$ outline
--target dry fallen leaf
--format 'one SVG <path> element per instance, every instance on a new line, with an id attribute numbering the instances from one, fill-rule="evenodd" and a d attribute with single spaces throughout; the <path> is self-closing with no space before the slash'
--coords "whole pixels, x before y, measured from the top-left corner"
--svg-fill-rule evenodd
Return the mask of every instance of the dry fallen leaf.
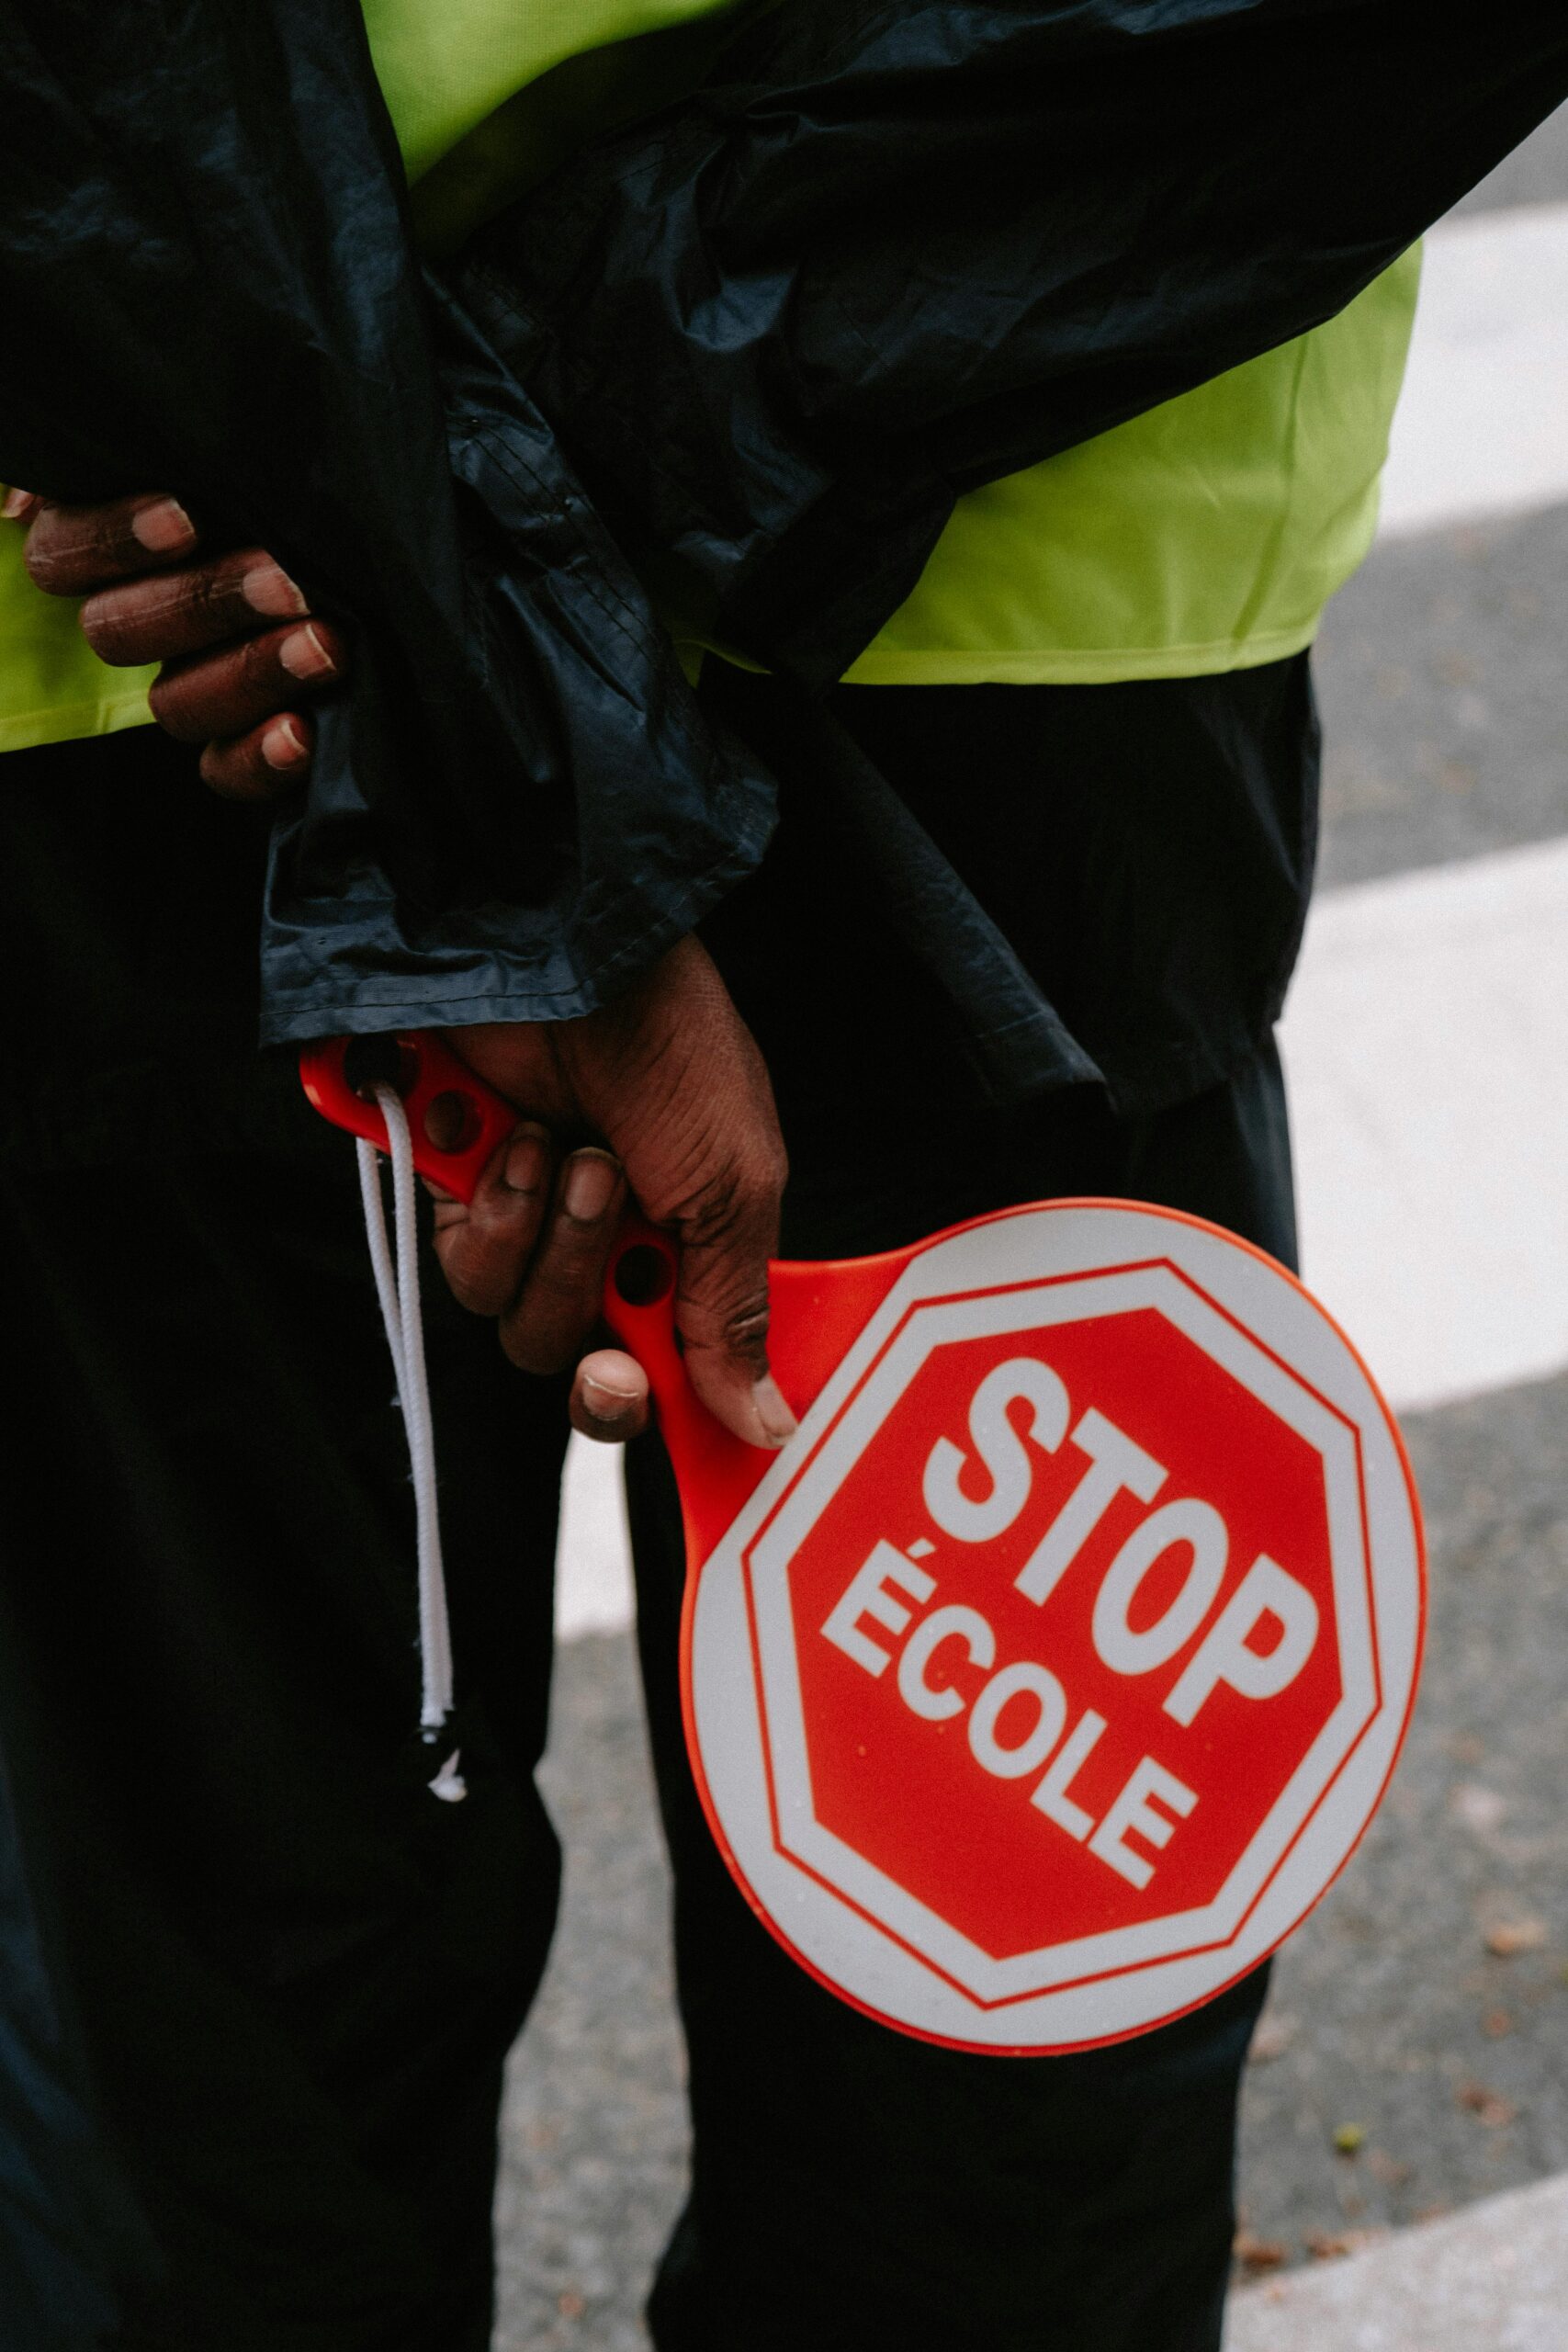
<path id="1" fill-rule="evenodd" d="M 1379 2228 L 1371 2227 L 1336 2232 L 1320 2231 L 1308 2233 L 1304 2241 L 1309 2256 L 1316 2261 L 1341 2258 L 1379 2239 L 1386 2233 Z"/>
<path id="2" fill-rule="evenodd" d="M 1235 2260 L 1248 2271 L 1263 2271 L 1280 2267 L 1287 2259 L 1287 2248 L 1280 2242 L 1263 2239 L 1247 2230 L 1244 2229 L 1237 2232 L 1232 2246 Z"/>
<path id="3" fill-rule="evenodd" d="M 1505 1958 L 1540 1949 L 1547 1942 L 1547 1928 L 1540 1919 L 1521 1917 L 1496 1923 L 1485 1931 L 1483 1939 L 1486 1949 L 1495 1956 Z"/>
<path id="4" fill-rule="evenodd" d="M 570 2320 L 581 2319 L 585 2310 L 585 2300 L 581 2294 L 574 2290 L 566 2290 L 558 2296 L 558 2309 L 561 2316 Z"/>
<path id="5" fill-rule="evenodd" d="M 1452 1789 L 1448 1802 L 1451 1814 L 1466 1826 L 1483 1836 L 1500 1827 L 1507 1810 L 1507 1801 L 1497 1792 L 1475 1782 L 1461 1782 Z"/>
<path id="6" fill-rule="evenodd" d="M 1381 2148 L 1374 2147 L 1367 2153 L 1366 2165 L 1372 2177 L 1384 2186 L 1397 2187 L 1409 2178 L 1413 2170 L 1412 2165 L 1398 2159 Z"/>
<path id="7" fill-rule="evenodd" d="M 1514 2030 L 1514 2021 L 1508 2011 L 1500 2007 L 1495 2007 L 1483 2013 L 1481 2019 L 1481 2029 L 1484 2037 L 1491 2039 L 1501 2039 Z"/>
<path id="8" fill-rule="evenodd" d="M 1499 2094 L 1472 2080 L 1461 2085 L 1456 2094 L 1459 2106 L 1474 2115 L 1483 2127 L 1490 2129 L 1503 2128 L 1514 2120 L 1517 2111 L 1514 2103 Z"/>
<path id="9" fill-rule="evenodd" d="M 1269 2012 L 1262 2019 L 1254 2034 L 1249 2053 L 1254 2064 L 1268 2064 L 1280 2057 L 1294 2041 L 1300 2022 L 1294 2016 L 1284 2012 Z"/>

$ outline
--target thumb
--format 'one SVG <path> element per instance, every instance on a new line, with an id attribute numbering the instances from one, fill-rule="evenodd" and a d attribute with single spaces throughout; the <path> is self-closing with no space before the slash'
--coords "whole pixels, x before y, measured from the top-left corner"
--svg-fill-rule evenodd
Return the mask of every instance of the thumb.
<path id="1" fill-rule="evenodd" d="M 687 1373 L 696 1395 L 721 1423 L 747 1443 L 777 1451 L 795 1432 L 796 1420 L 770 1370 L 766 1344 L 769 1317 L 768 1264 L 776 1217 L 760 1204 L 757 1212 L 732 1215 L 718 1232 L 699 1230 L 682 1235 L 674 1316 Z"/>

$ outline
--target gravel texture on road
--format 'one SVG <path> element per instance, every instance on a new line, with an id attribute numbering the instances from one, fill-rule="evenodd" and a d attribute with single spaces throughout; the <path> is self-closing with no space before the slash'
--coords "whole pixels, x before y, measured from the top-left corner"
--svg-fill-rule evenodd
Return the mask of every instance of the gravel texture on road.
<path id="1" fill-rule="evenodd" d="M 624 1633 L 588 1635 L 558 1647 L 549 1754 L 541 1779 L 567 1854 L 562 1913 L 546 1983 L 512 2062 L 496 2219 L 500 2313 L 495 2352 L 554 2352 L 568 2346 L 594 2352 L 645 2352 L 640 2305 L 682 2194 L 686 2143 L 682 2048 L 674 2013 L 669 1932 L 669 1879 L 656 1815 L 632 1638 Z"/>
<path id="2" fill-rule="evenodd" d="M 1245 2095 L 1241 2187 L 1248 2267 L 1338 2251 L 1364 2233 L 1421 2218 L 1568 2166 L 1568 1816 L 1562 1795 L 1568 1709 L 1568 1377 L 1414 1418 L 1406 1430 L 1427 1518 L 1432 1575 L 1431 1633 L 1421 1695 L 1404 1757 L 1384 1807 L 1343 1879 L 1280 1956 Z"/>
<path id="3" fill-rule="evenodd" d="M 1331 888 L 1568 833 L 1568 692 L 1563 662 L 1563 582 L 1568 579 L 1568 505 L 1522 518 L 1478 525 L 1381 546 L 1328 608 L 1313 664 L 1325 732 L 1323 840 L 1319 885 Z"/>

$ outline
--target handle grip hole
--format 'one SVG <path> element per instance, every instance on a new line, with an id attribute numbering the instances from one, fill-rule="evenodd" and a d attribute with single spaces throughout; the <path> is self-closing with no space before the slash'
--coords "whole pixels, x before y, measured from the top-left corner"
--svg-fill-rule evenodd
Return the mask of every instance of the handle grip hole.
<path id="1" fill-rule="evenodd" d="M 436 1094 L 425 1109 L 423 1124 L 426 1137 L 436 1150 L 450 1156 L 466 1150 L 478 1139 L 481 1124 L 478 1111 L 470 1100 L 454 1089 Z"/>
<path id="2" fill-rule="evenodd" d="M 629 1306 L 647 1307 L 657 1304 L 668 1296 L 674 1285 L 675 1271 L 671 1259 L 664 1250 L 647 1243 L 637 1243 L 626 1250 L 614 1269 L 614 1281 L 617 1294 Z"/>
<path id="3" fill-rule="evenodd" d="M 414 1048 L 390 1032 L 352 1038 L 343 1055 L 343 1073 L 345 1083 L 363 1099 L 371 1100 L 376 1084 L 389 1085 L 405 1101 L 418 1081 L 421 1058 Z"/>

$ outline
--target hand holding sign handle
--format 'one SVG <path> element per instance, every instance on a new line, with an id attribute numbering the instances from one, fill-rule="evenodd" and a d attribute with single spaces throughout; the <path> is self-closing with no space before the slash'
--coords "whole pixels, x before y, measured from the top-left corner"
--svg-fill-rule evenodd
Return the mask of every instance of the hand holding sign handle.
<path id="1" fill-rule="evenodd" d="M 1418 1508 L 1393 1419 L 1348 1342 L 1294 1279 L 1263 1254 L 1201 1221 L 1134 1203 L 1068 1200 L 1001 1212 L 875 1259 L 773 1268 L 772 1362 L 801 1430 L 779 1455 L 746 1446 L 712 1420 L 686 1381 L 673 1329 L 674 1249 L 666 1235 L 628 1224 L 609 1264 L 604 1319 L 646 1368 L 681 1492 L 689 1558 L 681 1669 L 689 1748 L 710 1825 L 740 1889 L 769 1929 L 831 1990 L 897 2029 L 970 2049 L 1027 2053 L 1084 2046 L 1146 2030 L 1212 1996 L 1266 1956 L 1316 1900 L 1352 1851 L 1392 1772 L 1416 1690 L 1426 1596 Z M 457 1192 L 513 1115 L 435 1038 L 402 1037 L 378 1049 L 408 1100 L 422 1167 Z M 376 1140 L 379 1115 L 354 1094 L 355 1048 L 336 1044 L 307 1057 L 306 1084 L 319 1109 Z"/>

